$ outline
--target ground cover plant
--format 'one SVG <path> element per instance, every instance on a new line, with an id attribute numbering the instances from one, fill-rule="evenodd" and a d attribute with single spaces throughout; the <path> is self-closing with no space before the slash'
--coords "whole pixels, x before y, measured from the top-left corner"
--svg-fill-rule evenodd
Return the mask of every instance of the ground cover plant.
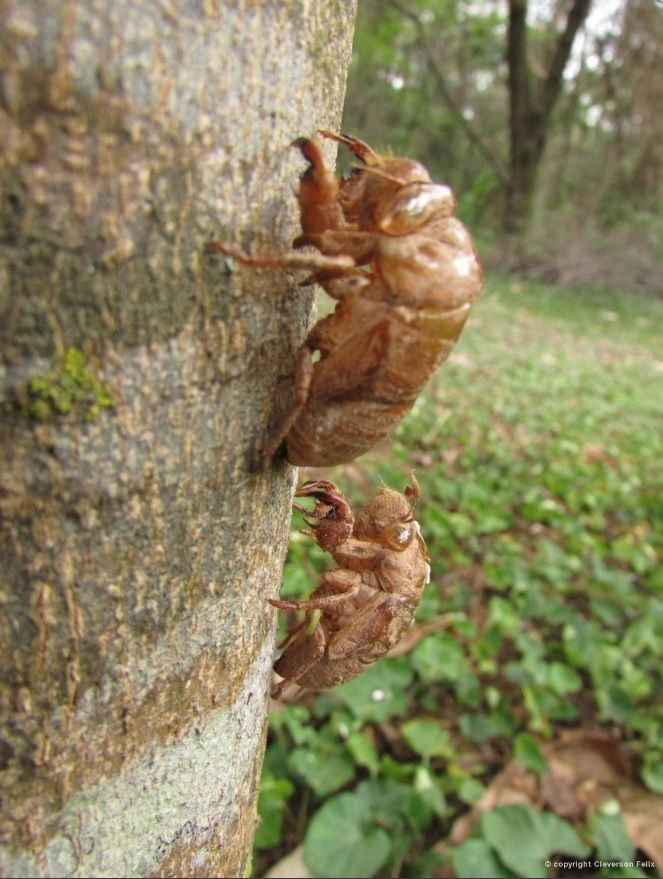
<path id="1" fill-rule="evenodd" d="M 273 710 L 260 796 L 260 825 L 256 835 L 255 875 L 263 876 L 271 864 L 301 844 L 305 868 L 314 876 L 539 876 L 578 875 L 562 862 L 588 860 L 593 875 L 655 876 L 663 821 L 663 573 L 659 563 L 663 533 L 663 362 L 661 349 L 663 302 L 590 290 L 569 290 L 490 279 L 458 347 L 390 443 L 353 464 L 326 472 L 356 504 L 365 501 L 381 480 L 402 488 L 413 465 L 423 493 L 417 514 L 431 553 L 432 577 L 413 627 L 394 654 L 344 686 Z M 309 539 L 294 529 L 282 595 L 299 597 L 312 589 L 326 560 Z"/>

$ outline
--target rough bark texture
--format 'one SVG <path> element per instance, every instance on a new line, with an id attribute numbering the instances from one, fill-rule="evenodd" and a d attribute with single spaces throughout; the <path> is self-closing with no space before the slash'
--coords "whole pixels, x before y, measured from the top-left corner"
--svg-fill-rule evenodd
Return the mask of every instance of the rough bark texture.
<path id="1" fill-rule="evenodd" d="M 204 241 L 219 236 L 255 248 L 285 248 L 297 227 L 293 188 L 303 163 L 288 145 L 294 137 L 339 124 L 354 14 L 354 0 L 292 0 L 288 2 L 148 2 L 144 0 L 24 0 L 2 4 L 0 236 L 0 511 L 2 518 L 0 625 L 2 847 L 0 869 L 13 876 L 244 875 L 254 828 L 256 786 L 262 758 L 276 612 L 264 600 L 279 591 L 295 471 L 284 463 L 263 474 L 251 470 L 254 451 L 290 400 L 293 361 L 310 319 L 311 294 L 291 293 L 297 278 L 276 272 L 242 273 L 204 254 Z"/>

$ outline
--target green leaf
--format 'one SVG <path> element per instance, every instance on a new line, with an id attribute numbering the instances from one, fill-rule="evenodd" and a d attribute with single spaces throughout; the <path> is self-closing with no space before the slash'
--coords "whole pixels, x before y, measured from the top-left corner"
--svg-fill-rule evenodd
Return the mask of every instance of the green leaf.
<path id="1" fill-rule="evenodd" d="M 480 823 L 484 838 L 489 842 L 505 865 L 518 876 L 534 879 L 545 879 L 547 874 L 544 862 L 547 854 L 547 840 L 541 838 L 541 828 L 538 814 L 528 806 L 520 805 L 508 805 L 485 812 L 481 815 Z"/>
<path id="2" fill-rule="evenodd" d="M 412 792 L 409 786 L 390 779 L 378 779 L 361 782 L 357 787 L 355 793 L 368 813 L 377 824 L 386 828 L 393 834 L 404 826 L 403 820 L 407 813 L 407 801 Z"/>
<path id="3" fill-rule="evenodd" d="M 375 826 L 367 804 L 354 793 L 344 793 L 330 799 L 315 813 L 309 825 L 304 842 L 304 861 L 314 875 L 331 879 L 351 879 L 355 877 L 372 877 L 388 860 L 391 850 L 390 837 L 383 828 Z"/>
<path id="4" fill-rule="evenodd" d="M 637 667 L 630 661 L 626 661 L 621 669 L 622 685 L 634 701 L 641 701 L 651 695 L 655 686 L 655 680 L 642 669 Z"/>
<path id="5" fill-rule="evenodd" d="M 287 801 L 294 791 L 294 785 L 288 779 L 276 779 L 269 775 L 262 775 L 258 803 L 260 822 L 255 833 L 254 844 L 258 849 L 275 847 L 281 840 L 281 834 L 283 811 Z"/>
<path id="6" fill-rule="evenodd" d="M 530 734 L 522 733 L 516 736 L 514 751 L 516 759 L 525 767 L 538 775 L 542 775 L 547 768 L 547 764 L 536 740 Z"/>
<path id="7" fill-rule="evenodd" d="M 660 634 L 649 615 L 647 615 L 629 625 L 622 640 L 622 646 L 625 652 L 631 656 L 637 656 L 648 650 L 656 653 L 660 648 Z"/>
<path id="8" fill-rule="evenodd" d="M 647 787 L 656 793 L 663 794 L 663 759 L 659 753 L 650 753 L 645 755 L 642 773 L 642 778 Z"/>
<path id="9" fill-rule="evenodd" d="M 479 678 L 467 669 L 454 684 L 454 693 L 459 702 L 471 708 L 477 708 L 481 706 L 482 702 L 482 687 Z M 494 666 L 490 670 L 491 674 L 496 670 Z M 488 671 L 484 668 L 481 668 L 482 671 Z"/>
<path id="10" fill-rule="evenodd" d="M 488 624 L 496 626 L 502 633 L 509 635 L 513 635 L 520 629 L 521 621 L 518 613 L 515 607 L 508 601 L 497 596 L 493 596 L 489 604 L 489 613 Z"/>
<path id="11" fill-rule="evenodd" d="M 450 757 L 453 753 L 453 748 L 447 733 L 437 721 L 424 718 L 405 722 L 401 726 L 401 730 L 408 745 L 417 753 L 427 759 L 434 757 Z"/>
<path id="12" fill-rule="evenodd" d="M 576 671 L 569 666 L 558 662 L 554 662 L 550 664 L 549 675 L 549 684 L 552 690 L 560 695 L 564 695 L 567 693 L 576 692 L 582 688 L 582 680 Z"/>
<path id="13" fill-rule="evenodd" d="M 509 520 L 503 516 L 489 511 L 478 517 L 476 525 L 476 531 L 480 534 L 486 534 L 498 532 L 505 530 L 509 525 Z"/>
<path id="14" fill-rule="evenodd" d="M 356 794 L 363 802 L 377 825 L 387 829 L 390 834 L 394 848 L 392 855 L 399 849 L 403 855 L 409 850 L 413 836 L 420 836 L 430 824 L 434 817 L 432 809 L 412 787 L 389 779 L 377 779 L 361 782 L 356 789 Z"/>
<path id="15" fill-rule="evenodd" d="M 444 858 L 434 849 L 430 849 L 415 860 L 410 870 L 409 875 L 419 877 L 428 877 L 436 875 L 438 868 L 442 866 L 444 862 Z"/>
<path id="16" fill-rule="evenodd" d="M 508 718 L 498 712 L 495 711 L 490 714 L 480 713 L 466 713 L 462 715 L 459 720 L 459 726 L 463 735 L 473 741 L 484 741 L 488 739 L 500 736 L 510 735 L 512 731 Z"/>
<path id="17" fill-rule="evenodd" d="M 470 644 L 470 649 L 474 657 L 478 660 L 491 659 L 497 655 L 502 645 L 502 637 L 499 631 L 494 627 L 483 632 L 478 638 L 474 638 Z"/>
<path id="18" fill-rule="evenodd" d="M 594 817 L 590 825 L 599 858 L 606 860 L 612 860 L 627 861 L 633 858 L 635 849 L 620 813 L 610 814 L 600 811 Z"/>
<path id="19" fill-rule="evenodd" d="M 493 847 L 502 862 L 518 876 L 543 877 L 547 875 L 546 861 L 553 852 L 583 857 L 591 850 L 580 838 L 572 826 L 552 812 L 536 812 L 528 806 L 514 805 L 497 808 L 483 814 L 480 821 L 484 837 Z"/>
<path id="20" fill-rule="evenodd" d="M 428 682 L 441 681 L 459 681 L 467 667 L 467 663 L 462 646 L 448 632 L 441 632 L 430 636 L 422 641 L 411 654 L 412 664 L 421 679 Z"/>
<path id="21" fill-rule="evenodd" d="M 336 688 L 335 693 L 358 719 L 381 722 L 404 713 L 408 704 L 406 689 L 413 679 L 413 673 L 406 659 L 383 659 L 360 676 L 341 686 Z"/>
<path id="22" fill-rule="evenodd" d="M 302 778 L 311 789 L 319 796 L 323 797 L 341 788 L 353 778 L 355 773 L 354 765 L 350 759 L 340 754 L 334 754 L 322 753 L 311 748 L 300 747 L 293 750 L 288 759 L 288 764 L 293 771 Z"/>
<path id="23" fill-rule="evenodd" d="M 456 536 L 461 539 L 470 535 L 474 532 L 474 524 L 471 518 L 463 513 L 449 513 L 446 518 L 453 531 Z"/>
<path id="24" fill-rule="evenodd" d="M 412 777 L 415 768 L 412 763 L 402 763 L 395 760 L 388 754 L 383 754 L 380 760 L 380 775 L 386 779 L 401 782 L 409 782 Z"/>
<path id="25" fill-rule="evenodd" d="M 310 722 L 310 714 L 308 710 L 302 706 L 293 705 L 287 706 L 281 711 L 277 713 L 271 713 L 269 719 L 270 727 L 275 730 L 287 729 L 296 745 L 314 742 L 317 737 L 317 732 Z"/>
<path id="26" fill-rule="evenodd" d="M 544 812 L 538 815 L 538 824 L 541 837 L 541 845 L 542 855 L 546 856 L 556 852 L 562 854 L 583 858 L 589 854 L 591 847 L 581 839 L 573 826 L 552 812 Z"/>
<path id="27" fill-rule="evenodd" d="M 454 869 L 459 879 L 470 879 L 474 877 L 478 879 L 508 879 L 513 875 L 500 861 L 488 843 L 483 839 L 476 839 L 472 838 L 453 848 L 450 855 Z"/>
<path id="28" fill-rule="evenodd" d="M 281 741 L 277 740 L 269 743 L 266 748 L 262 773 L 263 777 L 271 776 L 274 778 L 279 778 L 284 777 L 287 773 L 287 759 L 290 752 L 290 746 Z"/>
<path id="29" fill-rule="evenodd" d="M 414 789 L 420 797 L 433 811 L 439 817 L 444 817 L 449 811 L 445 797 L 433 773 L 426 766 L 419 766 L 416 771 Z"/>
<path id="30" fill-rule="evenodd" d="M 549 701 L 545 692 L 529 686 L 525 686 L 522 688 L 524 704 L 530 716 L 530 728 L 545 735 L 549 734 L 550 726 L 546 716 L 549 712 Z"/>
<path id="31" fill-rule="evenodd" d="M 376 748 L 367 736 L 362 732 L 350 733 L 345 743 L 356 764 L 367 769 L 373 778 L 376 776 L 379 770 L 379 757 Z"/>
<path id="32" fill-rule="evenodd" d="M 457 792 L 460 799 L 469 805 L 473 805 L 483 796 L 486 791 L 485 786 L 475 778 L 470 777 L 463 779 L 458 788 Z"/>

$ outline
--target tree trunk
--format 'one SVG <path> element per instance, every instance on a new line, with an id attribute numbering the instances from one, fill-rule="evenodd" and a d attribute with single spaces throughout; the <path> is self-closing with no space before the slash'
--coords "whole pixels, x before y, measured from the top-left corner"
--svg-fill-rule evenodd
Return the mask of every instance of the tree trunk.
<path id="1" fill-rule="evenodd" d="M 2 809 L 0 871 L 19 876 L 245 875 L 254 830 L 256 789 L 262 760 L 276 614 L 264 598 L 278 594 L 296 471 L 283 463 L 262 474 L 251 468 L 255 451 L 290 400 L 294 359 L 309 322 L 312 295 L 291 292 L 300 278 L 279 272 L 241 273 L 204 253 L 205 242 L 216 236 L 261 249 L 286 249 L 298 223 L 292 189 L 303 162 L 287 145 L 296 136 L 339 125 L 354 13 L 353 0 L 254 3 L 246 0 L 189 4 L 88 0 L 6 0 L 2 13 L 0 80 L 1 173 L 0 182 L 0 442 L 2 731 L 0 741 Z"/>
<path id="2" fill-rule="evenodd" d="M 520 236 L 525 231 L 530 218 L 537 178 L 552 120 L 552 114 L 562 89 L 563 75 L 576 35 L 586 19 L 591 6 L 591 0 L 572 0 L 564 28 L 557 38 L 546 75 L 536 84 L 527 57 L 527 0 L 509 0 L 509 16 L 507 52 L 509 99 L 510 157 L 504 216 L 505 231 L 510 235 Z"/>

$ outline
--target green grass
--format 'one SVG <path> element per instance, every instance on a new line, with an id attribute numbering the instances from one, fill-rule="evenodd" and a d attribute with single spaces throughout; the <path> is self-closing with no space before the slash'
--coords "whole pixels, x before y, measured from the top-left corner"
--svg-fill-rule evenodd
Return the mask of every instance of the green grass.
<path id="1" fill-rule="evenodd" d="M 429 875 L 438 857 L 431 849 L 513 756 L 538 773 L 546 767 L 538 745 L 570 728 L 606 728 L 622 736 L 633 754 L 642 783 L 663 794 L 662 746 L 663 579 L 660 561 L 663 538 L 663 302 L 596 291 L 572 291 L 490 279 L 458 345 L 393 439 L 351 466 L 327 471 L 354 503 L 364 503 L 380 481 L 402 489 L 413 466 L 423 491 L 417 514 L 431 554 L 432 579 L 419 608 L 418 622 L 445 617 L 450 625 L 422 641 L 407 656 L 383 660 L 355 681 L 273 714 L 263 780 L 256 861 L 260 870 L 304 840 L 304 858 L 316 876 Z M 450 855 L 457 875 L 526 875 L 509 856 L 513 821 L 541 842 L 523 869 L 556 849 L 552 839 L 563 838 L 567 854 L 602 853 L 602 838 L 625 839 L 618 853 L 627 860 L 629 837 L 603 825 L 612 815 L 577 830 L 551 813 L 523 808 L 516 814 L 487 813 L 474 837 Z M 295 534 L 283 585 L 288 596 L 310 591 L 327 560 L 308 538 Z"/>

